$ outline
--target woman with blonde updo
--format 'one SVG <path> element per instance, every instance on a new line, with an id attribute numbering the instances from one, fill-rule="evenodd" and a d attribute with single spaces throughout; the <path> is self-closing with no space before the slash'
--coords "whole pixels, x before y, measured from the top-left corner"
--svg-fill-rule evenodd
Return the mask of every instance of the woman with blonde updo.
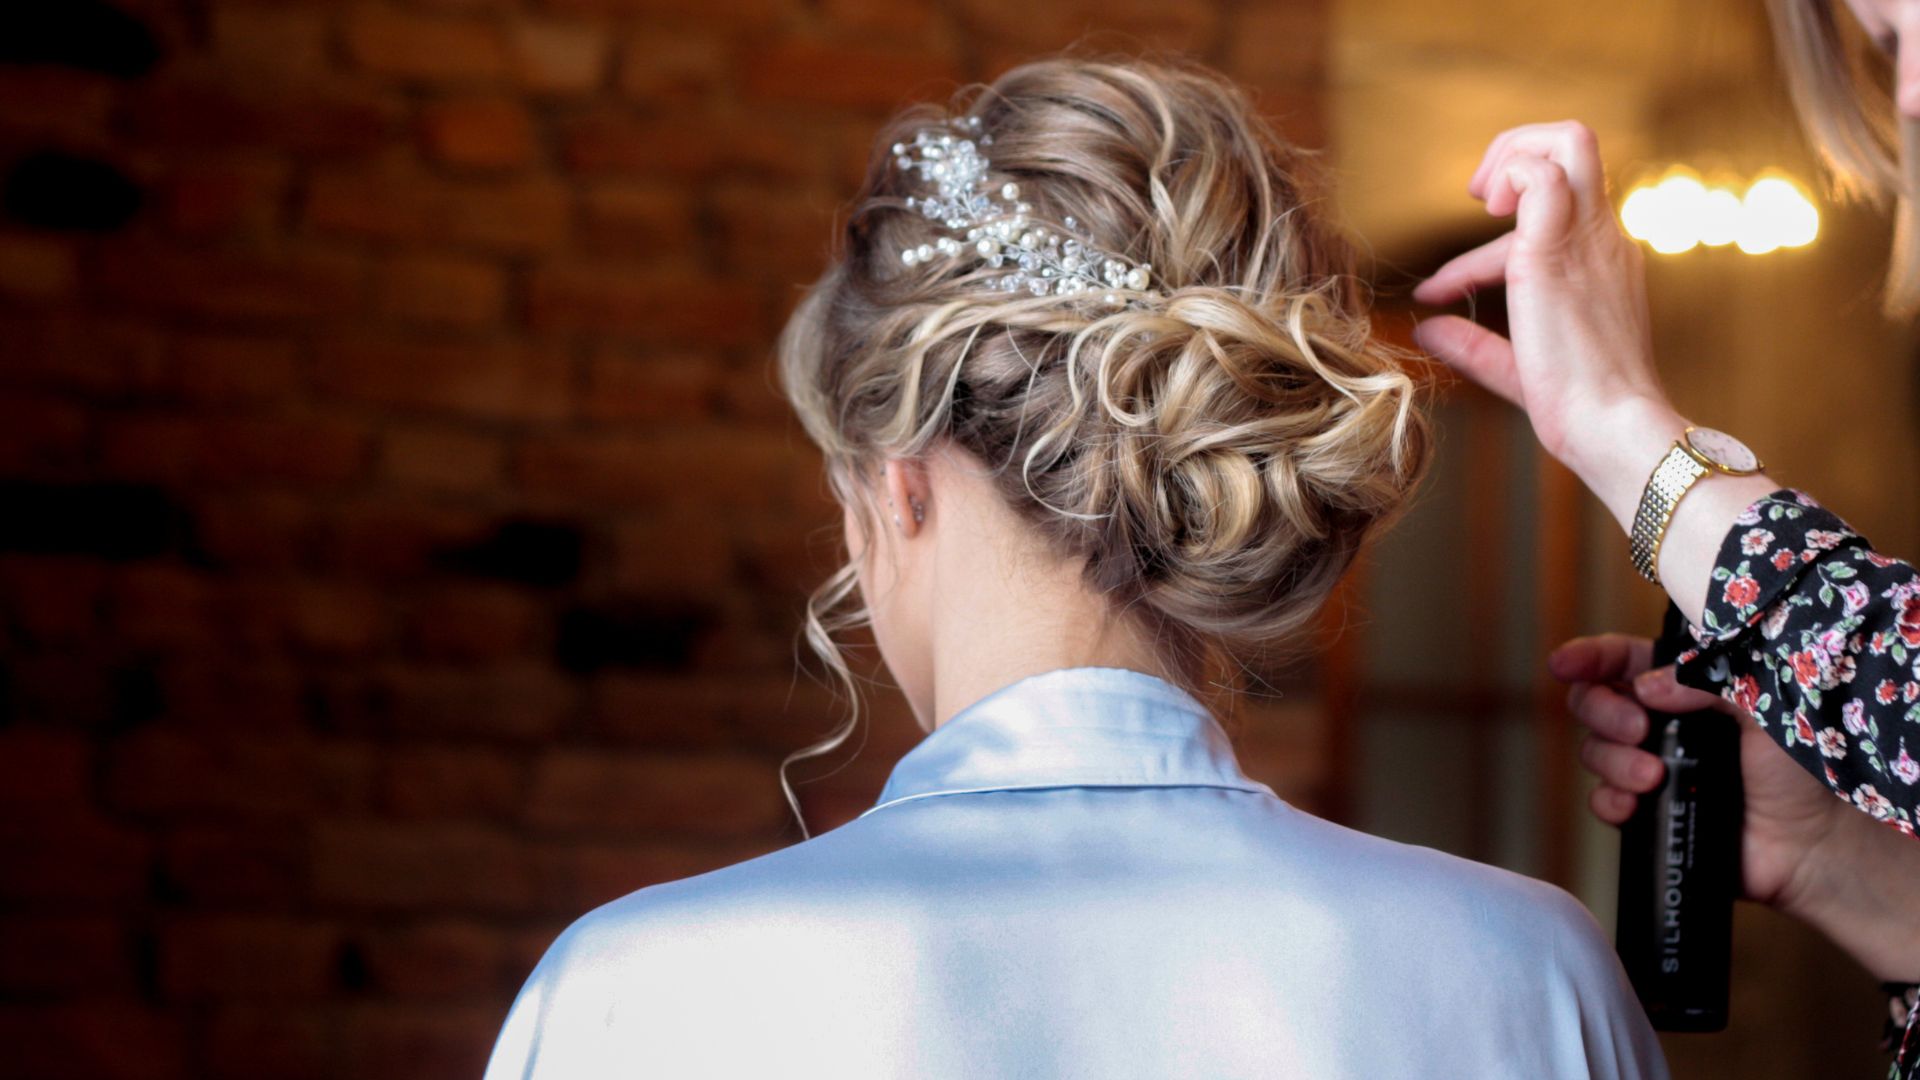
<path id="1" fill-rule="evenodd" d="M 516 1077 L 1472 1077 L 1477 1078 L 1665 1077 L 1659 1046 L 1599 926 L 1566 891 L 1497 868 L 1350 830 L 1298 811 L 1240 769 L 1207 687 L 1237 662 L 1298 638 L 1363 545 L 1404 508 L 1431 451 L 1420 388 L 1371 330 L 1346 243 L 1325 218 L 1312 160 L 1267 126 L 1232 83 L 1189 62 L 1066 55 L 1029 63 L 959 93 L 952 110 L 915 106 L 884 127 L 831 266 L 794 311 L 778 346 L 781 378 L 843 504 L 848 561 L 809 602 L 806 639 L 852 690 L 833 632 L 867 623 L 926 737 L 896 764 L 877 802 L 852 822 L 772 854 L 636 892 L 587 914 L 561 934 L 529 978 L 495 1046 L 488 1080 Z M 844 742 L 858 714 L 819 747 Z"/>

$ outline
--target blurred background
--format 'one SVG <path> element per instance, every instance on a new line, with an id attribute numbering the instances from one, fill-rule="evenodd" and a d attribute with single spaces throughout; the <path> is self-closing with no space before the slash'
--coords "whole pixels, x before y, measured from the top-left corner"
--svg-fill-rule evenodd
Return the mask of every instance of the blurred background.
<path id="1" fill-rule="evenodd" d="M 841 715 L 795 642 L 804 593 L 833 568 L 840 516 L 771 378 L 771 345 L 785 314 L 824 263 L 829 235 L 886 114 L 1074 41 L 1186 51 L 1240 79 L 1289 136 L 1330 154 L 1348 220 L 1369 244 L 1382 333 L 1406 341 L 1411 279 L 1497 231 L 1463 189 L 1489 138 L 1517 122 L 1580 117 L 1598 129 L 1618 193 L 1677 164 L 1745 179 L 1779 168 L 1816 196 L 1821 230 L 1813 244 L 1756 256 L 1725 246 L 1648 258 L 1664 373 L 1683 413 L 1746 438 L 1783 483 L 1806 487 L 1891 553 L 1919 555 L 1912 339 L 1875 314 L 1886 222 L 1823 198 L 1778 81 L 1760 5 L 1732 0 L 1623 0 L 1599 7 L 1499 0 L 1213 0 L 1035 4 L 993 0 L 68 0 L 0 9 L 0 1033 L 9 1077 L 477 1077 L 511 997 L 553 935 L 592 905 L 798 842 L 776 767 Z M 1588 818 L 1574 731 L 1542 656 L 1575 632 L 1655 629 L 1662 597 L 1633 576 L 1619 530 L 1498 401 L 1456 382 L 1441 392 L 1442 453 L 1417 508 L 1353 575 L 1305 661 L 1230 719 L 1245 767 L 1303 810 L 1562 883 L 1612 928 L 1614 832 Z M 1742 904 L 1731 1030 L 1665 1039 L 1676 1077 L 1878 1076 L 1884 997 L 1851 961 L 1795 924 Z M 816 834 L 870 806 L 893 763 L 921 734 L 883 683 L 868 728 L 837 753 L 791 770 Z"/>

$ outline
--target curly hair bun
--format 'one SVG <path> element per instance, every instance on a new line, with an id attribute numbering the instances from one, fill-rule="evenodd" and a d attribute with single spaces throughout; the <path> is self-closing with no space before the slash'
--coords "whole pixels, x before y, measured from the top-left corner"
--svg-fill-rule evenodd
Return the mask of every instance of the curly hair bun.
<path id="1" fill-rule="evenodd" d="M 883 457 L 916 457 L 947 439 L 992 468 L 1000 494 L 1063 556 L 1083 556 L 1087 581 L 1172 649 L 1265 652 L 1306 625 L 1367 539 L 1404 507 L 1425 469 L 1431 440 L 1420 389 L 1400 354 L 1374 337 L 1350 242 L 1323 217 L 1315 157 L 1282 139 L 1231 81 L 1189 60 L 1059 55 L 1013 68 L 988 85 L 962 88 L 951 111 L 916 105 L 885 125 L 832 265 L 797 307 L 780 341 L 781 380 L 843 499 L 855 496 L 861 467 Z M 992 288 L 989 268 L 968 257 L 902 261 L 899 251 L 934 241 L 941 226 L 907 205 L 920 190 L 893 162 L 892 145 L 956 117 L 989 134 L 992 182 L 1013 181 L 1037 220 L 1074 223 L 1090 244 L 1153 269 L 1156 293 L 1119 308 L 1088 295 L 1029 295 Z M 853 590 L 846 568 L 814 598 L 839 602 Z M 831 646 L 824 621 L 808 627 L 816 648 Z"/>

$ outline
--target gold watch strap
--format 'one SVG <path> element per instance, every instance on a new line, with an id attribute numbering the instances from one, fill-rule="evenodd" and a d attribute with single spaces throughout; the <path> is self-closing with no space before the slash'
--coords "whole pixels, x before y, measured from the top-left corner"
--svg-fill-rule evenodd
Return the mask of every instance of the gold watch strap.
<path id="1" fill-rule="evenodd" d="M 1652 473 L 1642 494 L 1636 513 L 1630 537 L 1630 554 L 1636 570 L 1649 582 L 1659 584 L 1657 573 L 1657 556 L 1671 516 L 1679 500 L 1696 481 L 1711 470 L 1689 453 L 1681 440 L 1677 440 Z"/>

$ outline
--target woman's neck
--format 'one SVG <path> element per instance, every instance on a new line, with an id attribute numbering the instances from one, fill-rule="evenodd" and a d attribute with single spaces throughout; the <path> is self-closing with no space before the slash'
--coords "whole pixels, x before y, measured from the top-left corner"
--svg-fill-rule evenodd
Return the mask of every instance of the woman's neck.
<path id="1" fill-rule="evenodd" d="M 936 728 L 962 709 L 995 690 L 1029 676 L 1068 667 L 1095 666 L 1124 668 L 1169 678 L 1165 665 L 1129 623 L 1116 618 L 1109 602 L 1084 582 L 1079 561 L 1050 560 L 1032 550 L 1007 550 L 1004 531 L 998 536 L 979 535 L 974 542 L 943 543 L 936 562 L 931 633 L 931 700 L 918 709 Z"/>

